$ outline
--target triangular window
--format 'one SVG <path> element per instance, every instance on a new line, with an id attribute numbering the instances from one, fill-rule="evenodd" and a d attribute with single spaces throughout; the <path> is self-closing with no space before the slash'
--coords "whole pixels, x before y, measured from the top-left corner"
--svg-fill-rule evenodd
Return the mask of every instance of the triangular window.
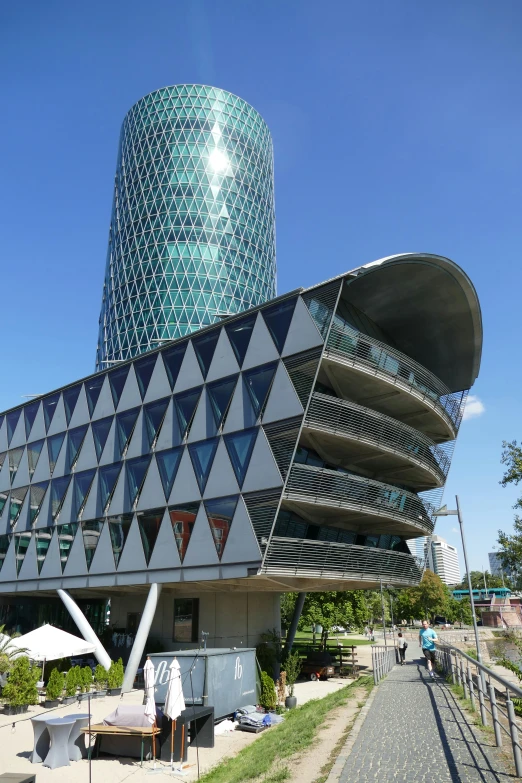
<path id="1" fill-rule="evenodd" d="M 55 393 L 43 399 L 43 405 L 44 419 L 46 432 L 48 431 L 56 410 L 57 405 L 59 400 L 59 393 Z"/>
<path id="2" fill-rule="evenodd" d="M 11 536 L 9 535 L 0 535 L 0 572 L 1 570 L 6 556 L 9 548 Z"/>
<path id="3" fill-rule="evenodd" d="M 184 343 L 164 350 L 161 354 L 170 385 L 172 391 L 173 390 L 182 364 L 186 349 L 188 343 Z"/>
<path id="4" fill-rule="evenodd" d="M 91 417 L 95 408 L 104 382 L 105 377 L 104 375 L 100 375 L 85 382 L 85 388 L 89 412 Z"/>
<path id="5" fill-rule="evenodd" d="M 104 466 L 99 469 L 99 494 L 102 512 L 105 512 L 111 500 L 116 484 L 122 465 L 123 464 L 119 462 Z"/>
<path id="6" fill-rule="evenodd" d="M 254 410 L 256 417 L 261 416 L 264 410 L 277 367 L 277 362 L 267 364 L 257 367 L 243 373 L 243 379 L 249 394 Z"/>
<path id="7" fill-rule="evenodd" d="M 219 438 L 213 438 L 191 444 L 188 447 L 192 463 L 201 493 L 203 494 L 210 472 L 218 445 Z"/>
<path id="8" fill-rule="evenodd" d="M 86 561 L 88 571 L 90 569 L 103 528 L 104 520 L 102 519 L 95 519 L 97 520 L 81 521 L 81 527 Z"/>
<path id="9" fill-rule="evenodd" d="M 196 387 L 180 394 L 174 396 L 174 403 L 180 427 L 182 439 L 188 435 L 190 428 L 202 391 L 202 387 Z"/>
<path id="10" fill-rule="evenodd" d="M 51 480 L 51 512 L 53 521 L 56 521 L 64 501 L 67 490 L 71 479 L 71 475 L 69 475 Z"/>
<path id="11" fill-rule="evenodd" d="M 219 330 L 216 329 L 208 334 L 204 335 L 193 340 L 193 345 L 204 379 L 207 376 L 214 353 L 217 342 L 219 338 Z"/>
<path id="12" fill-rule="evenodd" d="M 245 357 L 256 320 L 257 314 L 255 313 L 242 319 L 226 325 L 225 328 L 239 365 L 241 367 Z"/>
<path id="13" fill-rule="evenodd" d="M 108 376 L 115 409 L 116 409 L 120 400 L 130 368 L 130 365 L 126 365 L 110 372 Z"/>
<path id="14" fill-rule="evenodd" d="M 72 517 L 76 518 L 81 515 L 97 469 L 90 469 L 74 474 L 73 496 Z"/>
<path id="15" fill-rule="evenodd" d="M 164 514 L 164 508 L 154 509 L 144 512 L 138 512 L 137 517 L 146 563 L 149 564 L 157 538 Z"/>
<path id="16" fill-rule="evenodd" d="M 11 412 L 6 415 L 8 446 L 11 441 L 17 426 L 21 413 L 21 408 Z"/>
<path id="17" fill-rule="evenodd" d="M 215 422 L 218 429 L 223 425 L 237 382 L 238 376 L 237 374 L 212 383 L 207 385 L 207 390 L 210 400 Z"/>
<path id="18" fill-rule="evenodd" d="M 128 513 L 108 518 L 109 528 L 115 565 L 117 567 L 127 539 L 133 517 L 133 513 Z"/>
<path id="19" fill-rule="evenodd" d="M 0 455 L 0 471 L 3 466 L 7 452 L 1 452 Z"/>
<path id="20" fill-rule="evenodd" d="M 86 435 L 88 427 L 88 425 L 83 425 L 68 431 L 67 454 L 67 461 L 69 470 L 73 469 L 78 459 L 80 451 Z"/>
<path id="21" fill-rule="evenodd" d="M 169 506 L 169 513 L 181 563 L 183 562 L 192 533 L 199 508 L 199 503 L 190 503 L 182 505 Z"/>
<path id="22" fill-rule="evenodd" d="M 62 574 L 66 566 L 78 528 L 78 523 L 74 523 L 69 523 L 61 525 L 56 528 L 58 537 L 59 551 Z"/>
<path id="23" fill-rule="evenodd" d="M 44 442 L 43 438 L 42 440 L 31 443 L 27 445 L 27 454 L 29 470 L 29 474 L 31 479 L 35 471 L 42 449 Z"/>
<path id="24" fill-rule="evenodd" d="M 44 481 L 31 485 L 30 490 L 30 523 L 33 524 L 38 516 L 50 481 Z"/>
<path id="25" fill-rule="evenodd" d="M 292 318 L 296 303 L 296 299 L 294 298 L 273 305 L 267 308 L 261 310 L 262 315 L 268 328 L 279 353 L 282 352 Z"/>
<path id="26" fill-rule="evenodd" d="M 183 451 L 183 447 L 179 447 L 163 451 L 156 452 L 156 459 L 166 500 L 168 501 L 174 482 L 181 459 Z"/>
<path id="27" fill-rule="evenodd" d="M 149 447 L 152 448 L 156 440 L 164 418 L 166 413 L 170 398 L 166 398 L 144 406 L 144 415 L 148 439 Z"/>
<path id="28" fill-rule="evenodd" d="M 154 355 L 145 357 L 134 363 L 134 368 L 141 397 L 142 401 L 145 396 L 153 373 L 157 358 L 155 353 Z"/>
<path id="29" fill-rule="evenodd" d="M 14 527 L 17 522 L 20 515 L 25 498 L 29 489 L 29 486 L 24 486 L 11 491 L 9 507 L 9 520 L 11 527 Z"/>
<path id="30" fill-rule="evenodd" d="M 239 496 L 236 495 L 207 501 L 204 501 L 205 508 L 213 537 L 217 553 L 220 560 L 223 554 L 237 504 Z"/>
<path id="31" fill-rule="evenodd" d="M 135 504 L 144 481 L 151 459 L 151 454 L 129 460 L 125 463 L 128 486 L 129 498 L 131 506 Z"/>
<path id="32" fill-rule="evenodd" d="M 48 527 L 37 530 L 35 534 L 36 536 L 36 545 L 37 561 L 38 573 L 41 573 L 42 567 L 46 557 L 53 536 L 54 528 L 52 527 Z"/>
<path id="33" fill-rule="evenodd" d="M 39 408 L 40 401 L 36 401 L 24 407 L 24 414 L 25 424 L 26 438 L 28 438 Z"/>
<path id="34" fill-rule="evenodd" d="M 5 491 L 4 492 L 0 492 L 0 517 L 2 516 L 4 509 L 6 505 L 9 493 Z"/>
<path id="35" fill-rule="evenodd" d="M 98 462 L 99 461 L 106 443 L 109 432 L 114 418 L 113 416 L 109 416 L 109 417 L 92 422 L 91 426 L 97 458 Z"/>
<path id="36" fill-rule="evenodd" d="M 64 391 L 63 396 L 67 424 L 68 426 L 70 422 L 81 390 L 81 383 Z"/>
<path id="37" fill-rule="evenodd" d="M 116 417 L 116 427 L 119 451 L 119 459 L 123 456 L 130 440 L 132 434 L 139 414 L 140 408 L 137 407 L 119 414 Z"/>
<path id="38" fill-rule="evenodd" d="M 59 433 L 47 439 L 48 455 L 49 457 L 50 473 L 52 476 L 65 436 L 65 432 Z"/>
<path id="39" fill-rule="evenodd" d="M 17 576 L 19 574 L 32 537 L 32 532 L 26 531 L 19 533 L 15 533 L 14 537 L 15 539 L 15 551 Z"/>
<path id="40" fill-rule="evenodd" d="M 18 470 L 19 465 L 24 451 L 24 447 L 20 447 L 10 450 L 8 453 L 9 463 L 10 483 L 12 484 Z"/>
<path id="41" fill-rule="evenodd" d="M 252 428 L 225 435 L 224 440 L 240 489 L 243 484 L 257 437 L 258 428 Z"/>

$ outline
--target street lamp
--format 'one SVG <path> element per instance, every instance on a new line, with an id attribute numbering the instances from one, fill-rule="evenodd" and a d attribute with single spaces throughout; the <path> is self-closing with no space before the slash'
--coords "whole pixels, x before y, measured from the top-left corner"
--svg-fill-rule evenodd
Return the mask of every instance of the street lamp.
<path id="1" fill-rule="evenodd" d="M 392 632 L 394 647 L 395 645 L 395 627 L 393 611 L 393 593 L 389 592 L 390 606 L 391 614 L 391 618 Z M 389 591 L 393 589 L 393 585 L 386 585 L 386 589 Z"/>
<path id="2" fill-rule="evenodd" d="M 380 578 L 380 592 L 381 596 L 382 618 L 383 625 L 384 643 L 386 647 L 387 645 L 386 629 L 385 616 L 385 609 L 384 602 L 383 589 L 382 578 Z"/>

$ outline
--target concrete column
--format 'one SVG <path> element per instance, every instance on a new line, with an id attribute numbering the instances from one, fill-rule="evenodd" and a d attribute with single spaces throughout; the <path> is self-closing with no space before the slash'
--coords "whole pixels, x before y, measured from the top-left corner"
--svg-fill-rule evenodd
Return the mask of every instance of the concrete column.
<path id="1" fill-rule="evenodd" d="M 123 693 L 130 691 L 132 689 L 140 660 L 143 654 L 147 640 L 154 617 L 158 601 L 161 593 L 162 585 L 157 583 L 151 583 L 148 595 L 134 642 L 125 671 L 124 681 L 122 688 Z"/>
<path id="2" fill-rule="evenodd" d="M 287 637 L 285 647 L 287 654 L 291 652 L 294 641 L 297 628 L 300 619 L 306 596 L 306 592 L 299 592 L 297 598 L 289 631 Z"/>
<path id="3" fill-rule="evenodd" d="M 83 613 L 68 592 L 62 589 L 58 589 L 57 592 L 83 637 L 87 641 L 95 645 L 94 655 L 98 661 L 104 668 L 108 670 L 111 664 L 111 659 Z"/>

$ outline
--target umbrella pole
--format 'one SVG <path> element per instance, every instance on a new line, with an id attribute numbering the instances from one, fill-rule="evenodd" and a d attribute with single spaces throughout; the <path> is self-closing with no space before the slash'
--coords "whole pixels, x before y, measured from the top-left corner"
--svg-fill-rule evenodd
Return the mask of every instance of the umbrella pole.
<path id="1" fill-rule="evenodd" d="M 176 726 L 176 721 L 172 719 L 171 724 L 171 772 L 173 772 L 174 768 L 173 755 L 174 757 L 174 734 Z"/>

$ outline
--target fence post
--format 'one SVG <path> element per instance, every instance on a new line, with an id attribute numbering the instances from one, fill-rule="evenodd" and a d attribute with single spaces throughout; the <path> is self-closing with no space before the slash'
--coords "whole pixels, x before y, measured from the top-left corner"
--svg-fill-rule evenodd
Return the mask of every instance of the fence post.
<path id="1" fill-rule="evenodd" d="M 471 705 L 473 711 L 476 711 L 476 701 L 475 696 L 473 679 L 471 669 L 469 662 L 468 661 L 466 667 L 467 671 L 467 675 L 469 686 Z"/>
<path id="2" fill-rule="evenodd" d="M 477 668 L 477 683 L 479 702 L 480 709 L 481 721 L 484 726 L 487 726 L 488 724 L 487 712 L 485 708 L 483 682 L 482 675 L 483 677 L 482 671 Z"/>
<path id="3" fill-rule="evenodd" d="M 522 756 L 519 741 L 514 708 L 513 703 L 509 697 L 509 692 L 508 690 L 506 703 L 509 722 L 513 753 L 516 771 L 517 776 L 522 777 Z"/>
<path id="4" fill-rule="evenodd" d="M 371 651 L 372 661 L 372 665 L 374 681 L 374 685 L 377 685 L 378 682 L 377 675 L 376 657 L 374 648 L 372 646 Z"/>
<path id="5" fill-rule="evenodd" d="M 495 687 L 490 682 L 488 685 L 491 708 L 492 717 L 495 735 L 496 746 L 501 748 L 502 744 L 502 738 L 501 727 L 498 718 L 498 712 L 496 698 Z"/>
<path id="6" fill-rule="evenodd" d="M 461 677 L 460 660 L 457 655 L 456 653 L 455 655 L 455 665 L 457 677 L 457 683 L 459 687 L 462 685 Z"/>
<path id="7" fill-rule="evenodd" d="M 451 674 L 452 684 L 455 685 L 457 680 L 456 673 L 456 665 L 454 661 L 453 651 L 449 651 L 450 660 Z"/>
<path id="8" fill-rule="evenodd" d="M 469 699 L 469 694 L 466 676 L 465 670 L 462 659 L 460 659 L 459 664 L 460 662 L 461 675 L 462 679 L 462 683 L 464 691 L 464 695 L 465 699 Z"/>

